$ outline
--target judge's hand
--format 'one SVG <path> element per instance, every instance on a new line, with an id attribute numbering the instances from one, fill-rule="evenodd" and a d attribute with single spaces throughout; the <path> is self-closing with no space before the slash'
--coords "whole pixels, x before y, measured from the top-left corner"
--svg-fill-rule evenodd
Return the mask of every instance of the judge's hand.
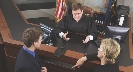
<path id="1" fill-rule="evenodd" d="M 42 67 L 42 68 L 41 72 L 47 72 L 47 68 L 46 67 Z"/>
<path id="2" fill-rule="evenodd" d="M 81 58 L 77 61 L 76 66 L 75 64 L 72 68 L 78 67 L 78 68 L 83 65 L 83 64 L 87 59 L 87 57 L 86 56 Z"/>
<path id="3" fill-rule="evenodd" d="M 67 33 L 64 34 L 62 36 L 63 39 L 67 41 L 71 38 L 66 38 L 66 35 L 68 34 L 68 30 Z"/>
<path id="4" fill-rule="evenodd" d="M 83 39 L 83 43 L 87 43 L 90 39 L 90 37 L 88 35 L 84 41 Z"/>

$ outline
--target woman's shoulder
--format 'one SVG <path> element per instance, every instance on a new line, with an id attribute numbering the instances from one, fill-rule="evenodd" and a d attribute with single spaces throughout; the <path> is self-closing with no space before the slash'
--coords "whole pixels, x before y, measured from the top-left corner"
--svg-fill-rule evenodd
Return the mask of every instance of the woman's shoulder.
<path id="1" fill-rule="evenodd" d="M 94 71 L 95 72 L 118 72 L 119 71 L 119 67 L 114 64 L 105 64 L 107 65 L 102 65 L 97 67 Z"/>

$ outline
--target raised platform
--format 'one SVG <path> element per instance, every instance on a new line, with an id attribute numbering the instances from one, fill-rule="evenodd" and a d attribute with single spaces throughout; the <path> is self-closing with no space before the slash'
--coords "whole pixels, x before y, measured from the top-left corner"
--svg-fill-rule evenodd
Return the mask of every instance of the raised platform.
<path id="1" fill-rule="evenodd" d="M 30 23 L 37 24 L 42 23 L 50 27 L 54 28 L 55 24 L 55 23 L 54 19 L 53 21 L 51 20 L 47 17 L 41 17 L 37 18 L 31 18 L 26 20 Z"/>
<path id="2" fill-rule="evenodd" d="M 20 11 L 31 10 L 45 9 L 49 9 L 57 7 L 56 6 L 56 0 L 55 2 L 51 2 L 39 3 L 31 3 L 21 4 L 17 4 L 17 5 L 20 10 Z"/>

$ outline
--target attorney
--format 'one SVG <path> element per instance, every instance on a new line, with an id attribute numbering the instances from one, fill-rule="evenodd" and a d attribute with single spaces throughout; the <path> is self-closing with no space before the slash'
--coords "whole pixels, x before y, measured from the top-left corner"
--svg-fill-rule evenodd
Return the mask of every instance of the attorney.
<path id="1" fill-rule="evenodd" d="M 15 67 L 15 71 L 13 72 L 47 72 L 47 68 L 45 66 L 44 68 L 40 61 L 38 56 L 35 51 L 37 49 L 40 47 L 42 39 L 42 31 L 40 29 L 34 28 L 29 28 L 25 30 L 23 34 L 23 38 L 22 38 L 24 45 L 20 50 L 18 54 Z"/>

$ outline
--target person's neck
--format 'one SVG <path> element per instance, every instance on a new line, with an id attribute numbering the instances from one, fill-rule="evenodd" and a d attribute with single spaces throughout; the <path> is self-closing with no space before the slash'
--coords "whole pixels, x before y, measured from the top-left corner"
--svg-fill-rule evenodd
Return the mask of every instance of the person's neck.
<path id="1" fill-rule="evenodd" d="M 35 51 L 35 47 L 31 47 L 33 46 L 29 47 L 26 47 L 27 49 L 34 52 Z"/>
<path id="2" fill-rule="evenodd" d="M 105 65 L 106 64 L 106 60 L 105 59 L 101 59 L 101 65 Z"/>
<path id="3" fill-rule="evenodd" d="M 79 20 L 76 20 L 74 21 L 79 22 Z"/>

